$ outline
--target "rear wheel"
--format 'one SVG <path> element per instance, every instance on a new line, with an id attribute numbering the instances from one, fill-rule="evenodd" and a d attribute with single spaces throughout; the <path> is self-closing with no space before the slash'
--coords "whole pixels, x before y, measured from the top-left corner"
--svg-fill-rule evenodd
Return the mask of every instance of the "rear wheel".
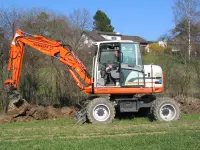
<path id="1" fill-rule="evenodd" d="M 151 113 L 153 117 L 153 119 L 161 121 L 169 121 L 178 120 L 180 117 L 180 109 L 178 103 L 174 100 L 170 98 L 164 97 L 162 98 L 156 99 L 153 103 L 152 102 Z"/>
<path id="2" fill-rule="evenodd" d="M 108 100 L 104 98 L 97 98 L 93 100 L 88 103 L 87 108 L 87 116 L 88 120 L 92 123 L 111 123 L 113 120 L 115 116 L 115 108 L 113 104 Z"/>

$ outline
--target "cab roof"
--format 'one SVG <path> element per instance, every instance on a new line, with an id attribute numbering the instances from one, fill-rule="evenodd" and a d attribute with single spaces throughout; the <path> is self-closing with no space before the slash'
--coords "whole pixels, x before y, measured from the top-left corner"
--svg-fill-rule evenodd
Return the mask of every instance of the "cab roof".
<path id="1" fill-rule="evenodd" d="M 129 40 L 115 40 L 111 41 L 103 41 L 97 42 L 93 42 L 94 45 L 98 45 L 104 43 L 134 43 L 138 44 L 140 43 Z"/>

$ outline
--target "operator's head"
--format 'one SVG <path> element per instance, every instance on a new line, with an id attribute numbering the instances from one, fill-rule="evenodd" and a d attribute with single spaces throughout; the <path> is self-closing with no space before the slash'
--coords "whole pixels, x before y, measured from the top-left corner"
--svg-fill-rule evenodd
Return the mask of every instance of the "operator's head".
<path id="1" fill-rule="evenodd" d="M 119 50 L 117 50 L 119 49 L 115 50 L 115 57 L 119 57 Z"/>
<path id="2" fill-rule="evenodd" d="M 120 54 L 119 50 L 115 50 L 114 54 L 115 56 L 116 61 L 118 62 L 120 58 L 119 59 L 120 55 Z"/>
<path id="3" fill-rule="evenodd" d="M 117 58 L 118 54 L 118 50 L 115 51 L 115 55 Z"/>

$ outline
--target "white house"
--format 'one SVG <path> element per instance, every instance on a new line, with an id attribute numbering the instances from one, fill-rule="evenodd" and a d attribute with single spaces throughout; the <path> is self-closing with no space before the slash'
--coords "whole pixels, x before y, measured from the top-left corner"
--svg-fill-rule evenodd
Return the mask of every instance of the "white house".
<path id="1" fill-rule="evenodd" d="M 146 40 L 138 36 L 135 36 L 123 35 L 118 32 L 108 32 L 92 31 L 83 31 L 81 37 L 81 41 L 82 39 L 83 43 L 89 47 L 91 46 L 93 42 L 104 41 L 109 40 L 107 41 L 118 40 L 131 40 L 135 42 L 139 42 L 142 47 L 146 47 L 148 43 Z"/>

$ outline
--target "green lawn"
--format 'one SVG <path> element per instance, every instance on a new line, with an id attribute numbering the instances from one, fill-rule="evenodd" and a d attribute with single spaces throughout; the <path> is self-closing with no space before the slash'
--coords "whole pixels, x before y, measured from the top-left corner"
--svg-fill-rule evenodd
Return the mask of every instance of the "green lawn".
<path id="1" fill-rule="evenodd" d="M 200 115 L 183 115 L 179 121 L 169 122 L 158 122 L 156 121 L 152 122 L 145 118 L 137 118 L 130 120 L 114 120 L 113 124 L 105 125 L 91 125 L 93 124 L 76 125 L 74 121 L 60 120 L 52 120 L 36 121 L 25 123 L 12 123 L 8 124 L 0 125 L 0 150 L 7 150 L 11 149 L 16 150 L 30 149 L 31 150 L 46 149 L 51 150 L 68 149 L 72 150 L 77 149 L 96 149 L 94 150 L 103 149 L 130 149 L 130 150 L 134 149 L 158 150 L 156 149 L 165 150 L 173 150 L 178 149 L 182 150 L 195 149 L 200 150 Z"/>

